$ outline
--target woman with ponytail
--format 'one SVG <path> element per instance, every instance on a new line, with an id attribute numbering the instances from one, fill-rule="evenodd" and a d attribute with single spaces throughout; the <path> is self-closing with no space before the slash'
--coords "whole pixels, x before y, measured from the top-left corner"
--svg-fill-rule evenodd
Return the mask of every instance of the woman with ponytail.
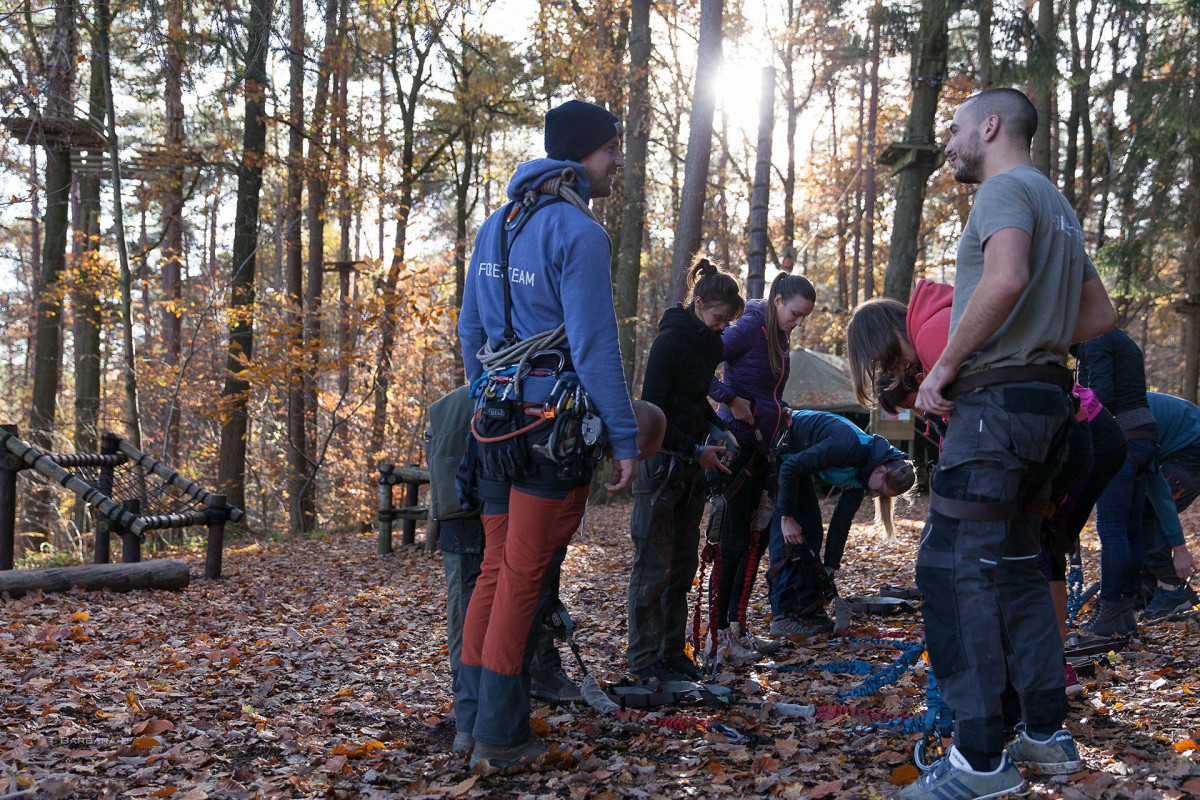
<path id="1" fill-rule="evenodd" d="M 698 256 L 691 270 L 692 299 L 686 306 L 679 303 L 665 312 L 648 356 L 641 399 L 660 407 L 667 421 L 660 453 L 642 462 L 634 486 L 635 503 L 630 525 L 635 549 L 628 596 L 628 662 L 632 673 L 645 678 L 697 680 L 701 675 L 685 651 L 686 637 L 687 597 L 698 566 L 699 523 L 708 497 L 704 471 L 729 472 L 720 459 L 726 447 L 705 445 L 710 427 L 728 428 L 705 398 L 715 371 L 723 356 L 722 332 L 745 308 L 735 278 Z"/>
<path id="2" fill-rule="evenodd" d="M 727 505 L 720 533 L 721 564 L 714 593 L 717 638 L 722 656 L 731 661 L 745 661 L 757 658 L 744 637 L 743 598 L 748 598 L 764 548 L 759 538 L 765 538 L 769 526 L 774 492 L 770 485 L 770 449 L 785 431 L 790 419 L 782 394 L 790 372 L 789 336 L 813 310 L 816 298 L 813 286 L 805 277 L 781 272 L 772 282 L 765 300 L 750 301 L 743 316 L 723 333 L 724 378 L 712 382 L 708 395 L 720 404 L 718 413 L 740 444 L 740 452 L 731 466 L 734 474 L 727 476 L 725 490 Z M 731 619 L 730 607 L 737 602 L 735 619 Z"/>

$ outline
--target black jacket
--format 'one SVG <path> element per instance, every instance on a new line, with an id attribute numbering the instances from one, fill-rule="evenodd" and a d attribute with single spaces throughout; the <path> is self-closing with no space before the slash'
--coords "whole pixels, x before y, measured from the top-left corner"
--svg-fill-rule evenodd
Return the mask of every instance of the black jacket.
<path id="1" fill-rule="evenodd" d="M 1092 390 L 1103 405 L 1116 418 L 1138 409 L 1148 409 L 1143 353 L 1134 341 L 1121 329 L 1115 328 L 1104 335 L 1076 345 L 1072 349 L 1076 356 L 1078 365 L 1078 383 Z"/>
<path id="2" fill-rule="evenodd" d="M 710 424 L 722 429 L 726 427 L 706 398 L 715 371 L 723 357 L 723 341 L 721 335 L 708 329 L 688 307 L 677 304 L 665 312 L 659 324 L 659 332 L 650 347 L 642 389 L 641 399 L 654 404 L 663 411 L 667 423 L 662 448 L 691 457 L 697 444 L 703 444 Z"/>

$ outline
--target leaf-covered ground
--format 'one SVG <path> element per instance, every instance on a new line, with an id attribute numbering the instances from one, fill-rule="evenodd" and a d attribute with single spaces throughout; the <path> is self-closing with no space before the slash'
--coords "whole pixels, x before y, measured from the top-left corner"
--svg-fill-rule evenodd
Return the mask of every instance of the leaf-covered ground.
<path id="1" fill-rule="evenodd" d="M 469 770 L 465 759 L 448 753 L 454 725 L 444 641 L 444 599 L 440 558 L 413 547 L 379 558 L 372 535 L 340 534 L 285 544 L 235 545 L 226 555 L 226 579 L 195 582 L 183 592 L 75 593 L 0 600 L 0 795 L 56 797 L 451 797 L 668 798 L 772 795 L 790 798 L 882 797 L 911 769 L 914 736 L 871 727 L 863 715 L 801 720 L 740 704 L 719 712 L 699 707 L 662 711 L 722 721 L 750 737 L 739 744 L 686 719 L 677 731 L 641 720 L 618 721 L 581 706 L 536 706 L 534 728 L 558 746 L 545 765 L 512 775 Z M 1072 701 L 1070 721 L 1088 769 L 1069 780 L 1029 783 L 1034 796 L 1074 798 L 1176 798 L 1200 795 L 1200 769 L 1194 748 L 1200 722 L 1194 687 L 1200 686 L 1200 621 L 1186 618 L 1147 627 L 1122 658 L 1086 680 L 1087 692 Z M 624 677 L 625 592 L 630 566 L 627 502 L 591 509 L 585 534 L 573 542 L 565 568 L 563 597 L 577 618 L 583 658 L 603 682 Z M 909 585 L 924 503 L 900 511 L 899 543 L 886 543 L 864 507 L 852 535 L 841 580 L 843 593 L 870 593 L 882 584 Z M 721 676 L 740 701 L 841 705 L 833 696 L 865 680 L 853 674 L 749 669 Z M 782 650 L 776 661 L 796 665 L 861 660 L 887 667 L 899 652 L 895 647 L 825 637 Z M 923 711 L 925 674 L 920 662 L 900 679 L 844 704 L 887 714 Z M 854 619 L 855 634 L 868 638 L 887 631 L 913 641 L 920 635 L 917 615 Z M 769 610 L 760 584 L 753 600 L 752 627 L 764 632 Z M 1085 563 L 1089 579 L 1098 573 L 1098 543 L 1089 527 Z M 202 575 L 202 552 L 177 553 Z M 579 674 L 564 646 L 569 673 Z M 1198 530 L 1190 515 L 1184 529 Z"/>

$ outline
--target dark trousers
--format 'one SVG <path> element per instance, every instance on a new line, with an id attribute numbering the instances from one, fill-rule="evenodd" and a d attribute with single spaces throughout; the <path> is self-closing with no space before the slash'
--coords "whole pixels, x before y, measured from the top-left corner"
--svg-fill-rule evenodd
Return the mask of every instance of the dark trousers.
<path id="1" fill-rule="evenodd" d="M 751 592 L 762 554 L 765 548 L 761 540 L 767 532 L 760 532 L 760 543 L 753 554 L 749 552 L 753 534 L 751 523 L 760 502 L 762 494 L 769 484 L 768 463 L 765 455 L 755 454 L 749 461 L 747 468 L 751 473 L 735 494 L 729 497 L 720 537 L 721 565 L 717 583 L 716 600 L 718 628 L 727 628 L 731 622 L 731 606 L 735 615 L 740 611 L 740 600 Z"/>
<path id="2" fill-rule="evenodd" d="M 634 506 L 630 524 L 635 553 L 628 591 L 628 645 L 625 657 L 635 673 L 659 660 L 669 660 L 684 654 L 687 635 L 687 598 L 698 567 L 699 527 L 707 497 L 702 471 L 697 465 L 677 463 L 668 478 L 672 457 L 661 453 L 639 465 L 639 476 L 634 488 Z"/>
<path id="3" fill-rule="evenodd" d="M 925 599 L 922 609 L 930 664 L 955 715 L 955 742 L 964 752 L 998 757 L 1005 747 L 1001 696 L 1008 676 L 1020 697 L 1023 718 L 1031 730 L 1056 729 L 1066 717 L 1062 645 L 1048 584 L 1037 568 L 1042 516 L 1028 507 L 1039 491 L 1047 495 L 1058 464 L 1059 433 L 1072 411 L 1068 393 L 1048 383 L 1024 383 L 981 388 L 956 398 L 937 468 L 930 482 L 936 496 L 974 504 L 980 514 L 957 513 L 961 518 L 931 508 L 917 556 L 916 579 Z M 1015 503 L 1016 510 L 997 519 L 968 519 L 972 516 L 996 515 L 998 504 Z"/>
<path id="4" fill-rule="evenodd" d="M 1118 602 L 1137 591 L 1145 556 L 1145 545 L 1142 533 L 1142 519 L 1145 503 L 1145 480 L 1143 469 L 1153 460 L 1157 445 L 1153 440 L 1132 439 L 1127 442 L 1128 453 L 1126 460 L 1101 494 L 1097 504 L 1097 530 L 1101 545 L 1101 581 L 1100 596 L 1109 601 Z"/>
<path id="5" fill-rule="evenodd" d="M 1191 445 L 1160 462 L 1160 471 L 1166 480 L 1175 503 L 1176 514 L 1187 509 L 1200 493 L 1200 445 Z M 1177 587 L 1181 583 L 1175 572 L 1170 545 L 1165 536 L 1151 505 L 1147 500 L 1144 507 L 1143 526 L 1146 553 L 1145 560 L 1145 570 L 1162 583 Z"/>

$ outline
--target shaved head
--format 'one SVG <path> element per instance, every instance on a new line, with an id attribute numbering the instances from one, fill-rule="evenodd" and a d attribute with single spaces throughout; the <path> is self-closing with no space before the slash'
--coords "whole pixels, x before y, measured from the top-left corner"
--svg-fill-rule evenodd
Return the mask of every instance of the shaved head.
<path id="1" fill-rule="evenodd" d="M 1038 125 L 1038 118 L 1036 110 L 1026 95 L 1017 90 L 1009 88 L 997 88 L 978 93 L 967 99 L 963 104 L 963 108 L 977 121 L 993 115 L 1000 119 L 1001 129 L 1009 138 L 1023 143 L 1026 147 L 1030 146 Z"/>

